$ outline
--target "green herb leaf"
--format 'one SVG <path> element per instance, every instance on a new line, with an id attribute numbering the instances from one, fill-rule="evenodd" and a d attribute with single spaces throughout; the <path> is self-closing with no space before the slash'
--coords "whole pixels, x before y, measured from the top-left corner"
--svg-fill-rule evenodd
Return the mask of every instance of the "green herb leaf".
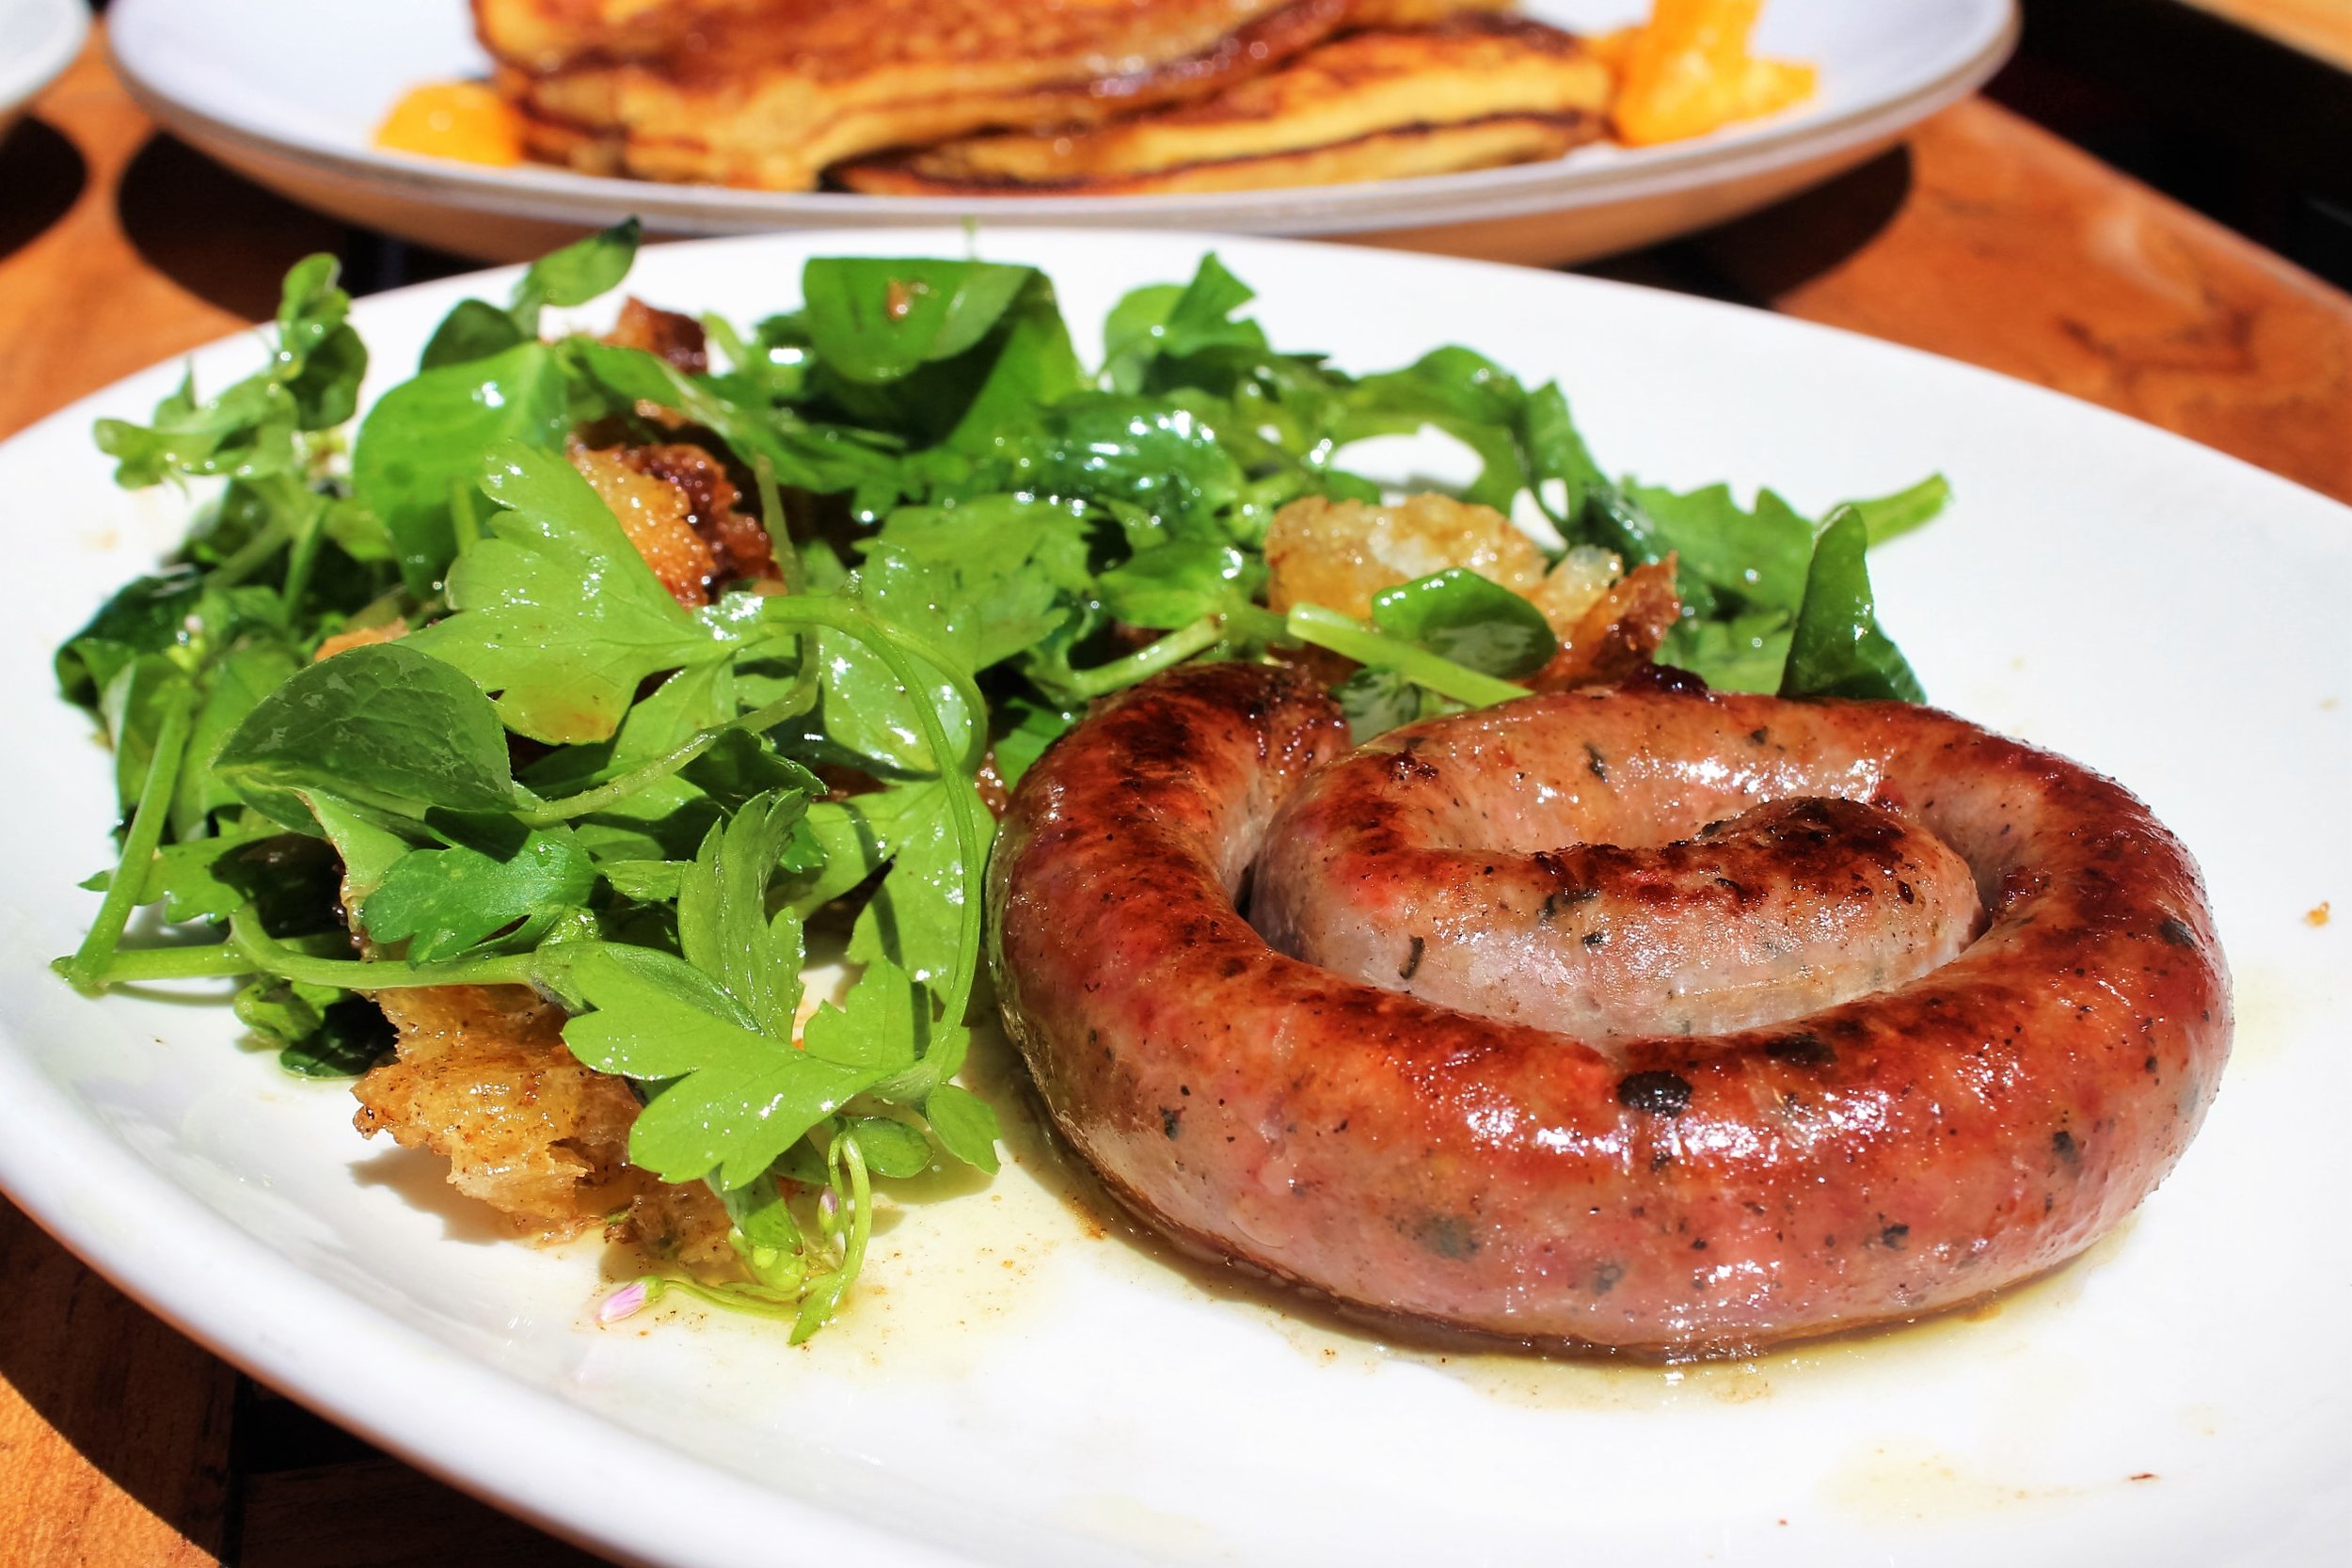
<path id="1" fill-rule="evenodd" d="M 867 1165 L 876 1176 L 900 1180 L 917 1177 L 930 1167 L 932 1160 L 931 1147 L 920 1131 L 904 1123 L 882 1117 L 852 1117 L 847 1119 L 847 1130 L 856 1140 Z"/>
<path id="2" fill-rule="evenodd" d="M 1144 390 L 1154 379 L 1155 360 L 1183 359 L 1221 349 L 1255 356 L 1267 348 L 1264 333 L 1255 322 L 1231 318 L 1255 296 L 1251 289 L 1232 275 L 1213 252 L 1205 255 L 1189 284 L 1149 286 L 1125 294 L 1105 320 L 1103 378 L 1113 390 L 1130 393 Z"/>
<path id="3" fill-rule="evenodd" d="M 160 654 L 187 642 L 189 618 L 204 591 L 204 574 L 189 566 L 136 578 L 115 594 L 88 623 L 59 648 L 54 662 L 61 693 L 72 703 L 95 710 L 101 693 L 124 666 L 142 654 Z"/>
<path id="4" fill-rule="evenodd" d="M 543 305 L 568 308 L 583 305 L 621 284 L 631 268 L 642 236 L 642 221 L 632 216 L 598 232 L 547 254 L 528 267 L 516 287 L 514 309 L 518 318 L 527 310 L 532 314 L 527 329 L 536 334 L 536 309 Z"/>
<path id="5" fill-rule="evenodd" d="M 852 427 L 807 422 L 790 408 L 743 402 L 727 395 L 728 384 L 710 376 L 690 376 L 651 353 L 576 337 L 560 345 L 564 360 L 610 394 L 614 413 L 631 412 L 640 402 L 677 410 L 694 423 L 717 433 L 748 467 L 766 460 L 779 483 L 822 493 L 851 489 L 887 472 L 896 460 L 895 440 Z"/>
<path id="6" fill-rule="evenodd" d="M 279 1065 L 285 1071 L 305 1078 L 348 1078 L 361 1074 L 394 1053 L 394 1031 L 379 1007 L 371 999 L 348 995 L 324 1007 L 317 1028 L 305 1037 L 288 1043 L 279 1051 Z"/>
<path id="7" fill-rule="evenodd" d="M 278 318 L 278 341 L 273 369 L 294 403 L 297 428 L 307 431 L 328 429 L 348 420 L 356 410 L 358 388 L 367 365 L 367 352 L 357 332 L 346 324 L 351 296 L 339 286 L 339 261 L 324 254 L 309 257 L 292 268 L 284 278 Z"/>
<path id="8" fill-rule="evenodd" d="M 934 831 L 945 813 L 945 790 L 935 780 L 920 780 L 835 801 L 820 801 L 809 807 L 805 827 L 811 842 L 808 876 L 791 888 L 791 906 L 805 914 L 850 892 L 878 870 L 914 838 Z"/>
<path id="9" fill-rule="evenodd" d="M 766 894 L 813 795 L 821 792 L 812 777 L 806 789 L 771 791 L 748 801 L 723 827 L 712 827 L 691 869 L 682 874 L 677 900 L 679 941 L 687 961 L 717 979 L 768 1036 L 789 1041 L 802 988 L 803 941 L 799 917 L 787 909 L 771 920 Z"/>
<path id="10" fill-rule="evenodd" d="M 260 976 L 242 987 L 232 1002 L 232 1010 L 242 1023 L 272 1044 L 281 1048 L 311 1036 L 321 1028 L 326 1007 L 349 994 L 339 988 L 316 986 L 272 976 Z"/>
<path id="11" fill-rule="evenodd" d="M 955 774 L 934 781 L 923 808 L 899 818 L 890 871 L 857 916 L 848 953 L 856 961 L 886 960 L 905 969 L 916 981 L 937 985 L 945 980 L 958 965 L 965 879 L 955 832 L 956 796 L 970 803 L 977 793 L 968 778 Z"/>
<path id="12" fill-rule="evenodd" d="M 1816 546 L 1780 689 L 1782 696 L 1889 699 L 1914 703 L 1925 701 L 1920 683 L 1896 646 L 1878 626 L 1865 558 L 1869 537 L 1864 518 L 1850 506 L 1834 513 Z"/>
<path id="13" fill-rule="evenodd" d="M 592 1069 L 665 1084 L 638 1118 L 630 1139 L 630 1160 L 674 1183 L 711 1178 L 718 1186 L 739 1187 L 760 1177 L 785 1149 L 882 1075 L 880 1069 L 844 1066 L 756 1032 L 751 1016 L 700 972 L 681 960 L 649 950 L 599 945 L 573 961 L 569 980 L 595 1010 L 569 1021 L 564 1037 L 574 1054 Z"/>
<path id="14" fill-rule="evenodd" d="M 380 942 L 408 941 L 407 961 L 420 963 L 449 960 L 506 927 L 552 919 L 563 911 L 583 905 L 593 890 L 596 870 L 567 832 L 513 830 L 496 856 L 468 844 L 412 851 L 392 863 L 359 911 L 370 937 Z"/>
<path id="15" fill-rule="evenodd" d="M 1925 525 L 1940 515 L 1951 499 L 1951 485 L 1940 472 L 1893 495 L 1847 503 L 1863 516 L 1870 544 L 1873 547 Z"/>
<path id="16" fill-rule="evenodd" d="M 202 919 L 222 920 L 252 897 L 243 881 L 224 875 L 219 862 L 255 842 L 281 834 L 278 825 L 257 819 L 256 824 L 229 834 L 160 847 L 144 871 L 135 905 L 163 904 L 166 922 L 177 924 Z M 103 892 L 114 883 L 115 870 L 100 872 L 78 885 L 87 890 Z"/>
<path id="17" fill-rule="evenodd" d="M 943 1084 L 931 1091 L 923 1105 L 925 1117 L 943 1148 L 957 1158 L 993 1175 L 1000 1166 L 994 1146 L 1002 1134 L 996 1117 L 987 1102 L 956 1084 Z"/>
<path id="18" fill-rule="evenodd" d="M 1105 609 L 1120 620 L 1135 626 L 1170 630 L 1248 601 L 1251 588 L 1263 574 L 1235 546 L 1208 540 L 1179 540 L 1139 552 L 1120 566 L 1103 573 L 1096 582 Z"/>
<path id="19" fill-rule="evenodd" d="M 1737 505 L 1727 485 L 1716 484 L 1684 494 L 1629 483 L 1622 494 L 1649 526 L 1629 558 L 1653 561 L 1672 552 L 1677 559 L 1677 585 L 1687 588 L 1698 582 L 1736 603 L 1793 613 L 1804 588 L 1814 542 L 1814 526 L 1770 488 L 1759 492 L 1753 512 Z"/>
<path id="20" fill-rule="evenodd" d="M 915 1063 L 918 1028 L 928 1029 L 931 1006 L 928 991 L 888 958 L 871 962 L 838 1007 L 827 1003 L 810 1017 L 803 1036 L 807 1054 L 844 1067 L 872 1071 L 871 1083 Z"/>
<path id="21" fill-rule="evenodd" d="M 563 457 L 510 441 L 493 447 L 482 488 L 505 508 L 488 523 L 489 533 L 463 557 L 450 575 L 447 598 L 458 612 L 405 641 L 462 671 L 490 693 L 505 724 L 525 736 L 561 745 L 612 736 L 642 683 L 658 673 L 727 658 L 748 634 L 730 603 L 690 614 L 661 587 L 596 492 Z"/>
<path id="22" fill-rule="evenodd" d="M 213 764 L 218 777 L 279 822 L 307 831 L 311 813 L 289 797 L 299 789 L 322 791 L 403 816 L 420 817 L 431 807 L 460 811 L 501 811 L 516 802 L 503 733 L 488 702 L 463 673 L 410 645 L 413 640 L 356 647 L 301 670 L 258 703 L 222 745 Z"/>
<path id="23" fill-rule="evenodd" d="M 420 597 L 432 594 L 457 552 L 450 504 L 453 487 L 473 485 L 482 470 L 485 452 L 507 442 L 548 452 L 559 450 L 571 422 L 564 378 L 555 351 L 535 341 L 525 341 L 484 358 L 438 366 L 388 390 L 371 408 L 355 439 L 351 472 L 355 499 L 381 520 L 397 546 L 403 578 Z"/>
<path id="24" fill-rule="evenodd" d="M 199 403 L 192 376 L 157 405 L 149 427 L 106 419 L 95 422 L 94 438 L 101 451 L 117 460 L 116 483 L 126 488 L 143 488 L 171 477 L 235 476 L 286 471 L 298 461 L 293 439 L 299 424 L 295 401 L 278 378 L 265 372 L 230 387 L 213 400 Z"/>
<path id="25" fill-rule="evenodd" d="M 529 341 L 534 335 L 516 324 L 511 313 L 477 298 L 461 299 L 437 327 L 420 357 L 420 371 L 428 371 L 490 357 Z"/>
<path id="26" fill-rule="evenodd" d="M 830 371 L 853 381 L 876 384 L 900 380 L 924 364 L 954 358 L 981 342 L 1040 275 L 1033 268 L 964 261 L 818 258 L 807 261 L 803 277 L 804 318 L 814 349 Z"/>
<path id="27" fill-rule="evenodd" d="M 1423 689 L 1397 671 L 1368 667 L 1356 670 L 1332 691 L 1350 725 L 1351 738 L 1359 744 L 1422 717 Z"/>
<path id="28" fill-rule="evenodd" d="M 1559 651 L 1559 642 L 1543 615 L 1529 600 L 1467 569 L 1452 568 L 1376 593 L 1372 602 L 1372 621 L 1381 631 L 1417 643 L 1458 664 L 1509 680 L 1543 669 Z"/>
<path id="29" fill-rule="evenodd" d="M 210 814 L 237 803 L 240 798 L 234 788 L 214 772 L 214 764 L 224 743 L 264 697 L 303 668 L 289 648 L 274 643 L 258 643 L 233 649 L 215 664 L 191 733 L 188 754 L 177 786 L 172 824 L 176 836 L 184 839 L 198 836 Z"/>

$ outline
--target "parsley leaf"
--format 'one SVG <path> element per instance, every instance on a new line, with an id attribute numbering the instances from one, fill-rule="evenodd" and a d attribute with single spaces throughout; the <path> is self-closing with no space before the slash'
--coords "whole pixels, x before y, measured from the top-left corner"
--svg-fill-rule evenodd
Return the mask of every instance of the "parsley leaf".
<path id="1" fill-rule="evenodd" d="M 679 958 L 649 949 L 600 944 L 572 962 L 569 982 L 595 1010 L 571 1019 L 564 1031 L 566 1044 L 587 1067 L 661 1085 L 631 1130 L 630 1160 L 674 1183 L 711 1178 L 718 1186 L 739 1187 L 760 1176 L 787 1148 L 886 1072 L 883 1068 L 846 1066 L 759 1032 L 755 1019 L 712 979 Z"/>
<path id="2" fill-rule="evenodd" d="M 725 659 L 738 651 L 755 627 L 732 602 L 691 613 L 679 607 L 652 573 L 596 493 L 562 456 L 509 441 L 493 447 L 482 485 L 505 509 L 487 524 L 490 534 L 468 550 L 451 572 L 446 592 L 456 612 L 405 641 L 467 673 L 491 695 L 505 724 L 523 735 L 556 745 L 599 740 L 612 736 L 644 680 L 662 672 Z"/>
<path id="3" fill-rule="evenodd" d="M 951 774 L 928 783 L 893 821 L 890 870 L 856 918 L 848 957 L 864 963 L 884 958 L 905 969 L 914 981 L 940 984 L 957 967 L 965 881 L 955 832 L 956 797 L 976 798 L 975 785 L 965 777 Z"/>
<path id="4" fill-rule="evenodd" d="M 931 1091 L 923 1102 L 924 1115 L 944 1148 L 957 1158 L 993 1175 L 999 1167 L 994 1147 L 1002 1132 L 993 1109 L 976 1094 L 951 1083 L 943 1083 Z"/>
<path id="5" fill-rule="evenodd" d="M 771 791 L 747 801 L 723 827 L 713 825 L 691 869 L 681 872 L 677 902 L 680 946 L 689 962 L 718 980 L 769 1037 L 790 1041 L 800 993 L 803 948 L 799 916 L 787 907 L 771 920 L 766 907 L 768 887 L 813 795 L 821 793 L 821 785 L 811 776 L 803 789 Z"/>
<path id="6" fill-rule="evenodd" d="M 504 833 L 510 842 L 496 857 L 469 844 L 413 850 L 391 863 L 379 885 L 360 907 L 360 918 L 372 938 L 380 942 L 408 941 L 407 960 L 420 963 L 449 959 L 507 927 L 521 925 L 520 940 L 565 911 L 585 904 L 594 887 L 595 869 L 571 834 L 561 830 Z"/>

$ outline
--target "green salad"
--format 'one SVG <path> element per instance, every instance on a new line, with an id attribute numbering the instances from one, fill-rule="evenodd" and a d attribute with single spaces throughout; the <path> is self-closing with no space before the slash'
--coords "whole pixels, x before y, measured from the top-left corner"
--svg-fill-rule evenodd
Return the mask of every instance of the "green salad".
<path id="1" fill-rule="evenodd" d="M 588 336 L 542 338 L 543 310 L 584 305 L 622 284 L 637 247 L 630 223 L 543 258 L 501 304 L 468 298 L 438 325 L 415 371 L 353 423 L 367 356 L 329 257 L 289 273 L 266 366 L 228 388 L 180 387 L 144 425 L 102 420 L 95 435 L 126 488 L 206 480 L 186 540 L 167 565 L 124 586 L 56 656 L 61 691 L 104 725 L 124 826 L 87 939 L 56 968 L 78 988 L 230 977 L 238 1018 L 298 1074 L 356 1075 L 388 1053 L 392 1034 L 370 995 L 397 988 L 519 984 L 563 1006 L 564 1048 L 640 1099 L 628 1159 L 669 1183 L 706 1183 L 725 1206 L 738 1278 L 669 1282 L 815 1331 L 858 1275 L 877 1189 L 949 1160 L 995 1168 L 993 1113 L 955 1081 L 977 1007 L 989 771 L 1010 784 L 1093 701 L 1191 658 L 1261 658 L 1312 644 L 1349 660 L 1340 692 L 1359 731 L 1510 697 L 1557 646 L 1525 599 L 1458 569 L 1381 594 L 1367 621 L 1311 604 L 1268 610 L 1263 543 L 1277 509 L 1302 497 L 1380 501 L 1383 485 L 1345 467 L 1352 442 L 1434 428 L 1466 444 L 1481 467 L 1461 499 L 1545 516 L 1557 542 L 1675 566 L 1683 612 L 1657 657 L 1726 689 L 1917 700 L 1918 683 L 1875 621 L 1864 551 L 1943 506 L 1941 479 L 1810 519 L 1768 489 L 1744 507 L 1722 485 L 1683 494 L 1609 477 L 1587 450 L 1557 385 L 1531 388 L 1470 348 L 1441 347 L 1406 367 L 1360 376 L 1268 343 L 1243 283 L 1209 254 L 1192 277 L 1130 292 L 1107 316 L 1101 366 L 1081 363 L 1045 274 L 974 260 L 818 258 L 803 268 L 799 307 L 751 324 L 704 317 L 711 370 Z M 698 441 L 742 480 L 778 568 L 696 609 L 673 597 L 565 451 L 583 425 L 647 442 Z M 846 924 L 850 983 L 839 1004 L 803 1009 L 804 928 L 820 911 Z"/>

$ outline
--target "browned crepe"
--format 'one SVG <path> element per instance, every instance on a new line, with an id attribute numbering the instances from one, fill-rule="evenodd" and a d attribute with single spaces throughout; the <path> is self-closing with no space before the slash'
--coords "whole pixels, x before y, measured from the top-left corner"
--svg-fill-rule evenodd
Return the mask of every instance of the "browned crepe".
<path id="1" fill-rule="evenodd" d="M 1468 17 L 1431 27 L 1363 30 L 1317 45 L 1267 73 L 1225 88 L 1204 100 L 1070 134 L 993 134 L 849 164 L 834 175 L 848 189 L 873 194 L 961 196 L 1223 191 L 1401 178 L 1554 157 L 1601 135 L 1611 85 L 1609 71 L 1570 35 L 1523 19 Z"/>
<path id="2" fill-rule="evenodd" d="M 594 172 L 784 190 L 811 188 L 826 166 L 891 147 L 919 145 L 988 128 L 1085 125 L 1164 104 L 1194 101 L 1270 69 L 1348 25 L 1425 19 L 1498 0 L 474 0 L 479 33 L 499 63 L 499 86 L 524 113 L 533 152 Z"/>

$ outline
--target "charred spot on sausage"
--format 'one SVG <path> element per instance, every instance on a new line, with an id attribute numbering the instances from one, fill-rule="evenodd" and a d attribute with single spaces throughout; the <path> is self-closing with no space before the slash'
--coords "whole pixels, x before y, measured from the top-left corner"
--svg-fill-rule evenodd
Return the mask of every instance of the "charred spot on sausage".
<path id="1" fill-rule="evenodd" d="M 1410 980 L 1418 970 L 1422 962 L 1426 943 L 1422 937 L 1415 936 L 1410 939 L 1407 955 L 1397 972 L 1400 979 Z"/>
<path id="2" fill-rule="evenodd" d="M 1675 1072 L 1661 1070 L 1644 1070 L 1628 1075 L 1618 1083 L 1615 1099 L 1626 1108 L 1663 1116 L 1678 1116 L 1686 1109 L 1692 1096 L 1692 1087 L 1689 1081 Z"/>
<path id="3" fill-rule="evenodd" d="M 1399 782 L 1426 782 L 1439 778 L 1440 770 L 1432 763 L 1417 754 L 1410 747 L 1391 754 L 1388 766 L 1391 776 Z"/>
<path id="4" fill-rule="evenodd" d="M 2186 950 L 2194 950 L 2198 944 L 2194 931 L 2185 922 L 2174 916 L 2168 916 L 2159 924 L 2158 932 L 2161 939 L 2169 944 Z"/>
<path id="5" fill-rule="evenodd" d="M 1836 1050 L 1817 1035 L 1807 1032 L 1797 1032 L 1772 1040 L 1765 1046 L 1767 1055 L 1772 1059 L 1804 1067 L 1822 1068 L 1835 1065 L 1836 1061 Z"/>

